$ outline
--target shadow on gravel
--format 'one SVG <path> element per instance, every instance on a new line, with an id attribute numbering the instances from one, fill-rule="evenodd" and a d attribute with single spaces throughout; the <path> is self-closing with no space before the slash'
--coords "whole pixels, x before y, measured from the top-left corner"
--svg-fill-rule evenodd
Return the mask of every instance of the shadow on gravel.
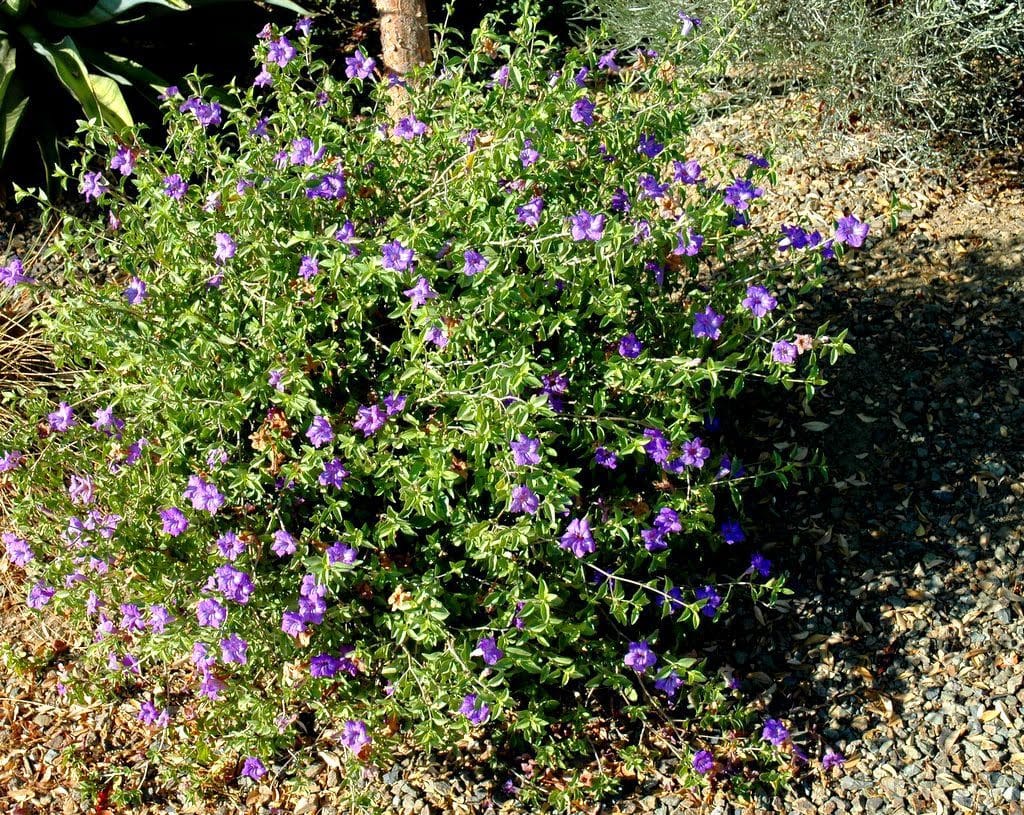
<path id="1" fill-rule="evenodd" d="M 903 709 L 926 666 L 931 670 L 936 656 L 969 650 L 978 643 L 976 634 L 946 622 L 970 621 L 980 591 L 1021 592 L 1021 566 L 1010 567 L 1016 578 L 985 586 L 983 560 L 1009 561 L 1004 542 L 1022 525 L 1024 448 L 1024 271 L 1020 266 L 1021 239 L 982 241 L 968 231 L 945 239 L 947 258 L 913 254 L 922 250 L 919 232 L 878 239 L 858 260 L 865 273 L 836 272 L 804 317 L 805 329 L 827 320 L 838 328 L 847 327 L 857 355 L 844 358 L 829 374 L 830 385 L 810 403 L 814 415 L 764 413 L 775 442 L 823 450 L 828 460 L 829 480 L 777 493 L 751 508 L 753 532 L 777 567 L 789 573 L 790 609 L 771 621 L 757 635 L 734 629 L 735 642 L 759 641 L 754 651 L 714 649 L 713 660 L 733 663 L 746 691 L 765 700 L 766 714 L 788 717 L 797 728 L 795 739 L 815 760 L 827 746 L 855 746 L 855 754 L 872 750 L 872 737 L 909 738 L 914 731 Z M 842 778 L 845 789 L 868 789 L 871 783 Z M 803 424 L 812 420 L 830 425 L 823 432 L 810 432 Z M 1008 625 L 1013 609 L 995 610 Z M 814 774 L 804 775 L 804 794 L 810 791 Z M 924 248 L 935 249 L 935 239 L 926 236 Z"/>

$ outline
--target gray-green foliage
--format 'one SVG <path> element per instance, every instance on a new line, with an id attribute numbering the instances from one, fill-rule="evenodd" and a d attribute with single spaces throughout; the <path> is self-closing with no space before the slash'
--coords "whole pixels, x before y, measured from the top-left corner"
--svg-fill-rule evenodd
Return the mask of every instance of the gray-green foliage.
<path id="1" fill-rule="evenodd" d="M 730 67 L 716 78 L 720 87 L 729 91 L 727 107 L 738 106 L 770 94 L 810 87 L 822 97 L 825 126 L 830 129 L 846 129 L 862 120 L 902 126 L 904 141 L 908 132 L 931 137 L 948 146 L 1003 146 L 1021 142 L 1022 128 L 1017 124 L 1024 113 L 1024 5 L 1018 0 L 914 0 L 853 0 L 840 4 L 825 0 L 762 0 L 754 5 L 738 0 L 703 0 L 683 10 L 703 20 L 701 33 L 705 46 L 731 57 Z M 578 0 L 586 15 L 601 20 L 611 40 L 623 47 L 661 40 L 668 29 L 678 25 L 679 0 Z"/>

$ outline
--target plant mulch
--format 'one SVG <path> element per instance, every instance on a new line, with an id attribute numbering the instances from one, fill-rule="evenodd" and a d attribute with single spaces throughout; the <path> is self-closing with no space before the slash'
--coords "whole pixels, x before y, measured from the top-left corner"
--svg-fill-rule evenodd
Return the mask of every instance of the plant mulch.
<path id="1" fill-rule="evenodd" d="M 797 317 L 809 329 L 828 319 L 837 329 L 848 326 L 857 354 L 840 360 L 807 412 L 755 410 L 776 448 L 823 449 L 829 462 L 829 479 L 774 492 L 752 510 L 751 529 L 766 555 L 789 574 L 793 594 L 776 610 L 730 624 L 708 655 L 713 665 L 732 669 L 747 697 L 786 722 L 809 761 L 782 797 L 740 806 L 709 789 L 703 795 L 674 789 L 670 777 L 639 779 L 621 800 L 583 811 L 631 814 L 766 812 L 809 813 L 1020 813 L 1024 782 L 1024 552 L 1024 377 L 1024 178 L 1021 167 L 991 157 L 958 174 L 873 162 L 875 133 L 823 137 L 778 151 L 778 184 L 770 191 L 777 213 L 803 212 L 802 224 L 828 228 L 846 207 L 872 223 L 871 238 L 861 252 L 847 257 Z M 77 671 L 59 620 L 38 618 L 23 607 L 17 573 L 0 563 L 0 612 L 5 622 L 0 665 L 0 801 L 16 814 L 89 812 L 332 813 L 360 811 L 345 801 L 337 745 L 318 744 L 311 764 L 276 764 L 263 784 L 220 778 L 203 801 L 191 801 L 146 761 L 146 747 L 155 736 L 136 722 L 139 699 L 76 706 L 61 699 L 60 684 Z M 437 759 L 398 755 L 365 772 L 367 787 L 385 811 L 397 813 L 527 812 L 502 785 L 523 782 L 521 765 L 498 778 L 455 753 Z M 694 154 L 728 142 L 743 154 L 764 147 L 764 109 L 704 125 L 695 135 Z M 816 106 L 794 96 L 769 113 L 805 130 Z M 137 788 L 142 802 L 125 810 L 110 803 L 112 790 Z M 819 759 L 827 747 L 843 752 L 846 766 L 824 773 Z M 475 756 L 486 747 L 465 745 Z"/>

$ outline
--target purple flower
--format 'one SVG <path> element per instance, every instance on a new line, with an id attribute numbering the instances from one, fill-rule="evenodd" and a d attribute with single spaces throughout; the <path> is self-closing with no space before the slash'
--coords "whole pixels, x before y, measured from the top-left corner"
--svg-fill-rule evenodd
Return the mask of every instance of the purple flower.
<path id="1" fill-rule="evenodd" d="M 463 715 L 474 725 L 478 726 L 484 724 L 488 719 L 490 715 L 490 708 L 486 703 L 478 700 L 477 695 L 472 693 L 465 696 L 459 711 Z"/>
<path id="2" fill-rule="evenodd" d="M 213 516 L 225 504 L 225 498 L 218 490 L 215 485 L 196 475 L 191 475 L 187 487 L 183 494 L 184 500 L 190 500 L 194 509 L 207 512 Z"/>
<path id="3" fill-rule="evenodd" d="M 618 345 L 618 353 L 623 357 L 629 359 L 636 359 L 641 353 L 643 346 L 642 342 L 631 332 L 621 338 Z"/>
<path id="4" fill-rule="evenodd" d="M 248 642 L 237 634 L 233 633 L 226 638 L 220 639 L 220 645 L 222 653 L 222 660 L 226 663 L 247 664 L 247 654 Z"/>
<path id="5" fill-rule="evenodd" d="M 404 410 L 407 400 L 407 396 L 392 392 L 387 395 L 383 401 L 387 416 L 389 417 Z"/>
<path id="6" fill-rule="evenodd" d="M 632 669 L 639 674 L 643 673 L 654 666 L 657 662 L 657 656 L 650 648 L 646 641 L 629 643 L 628 649 L 623 661 L 626 666 Z"/>
<path id="7" fill-rule="evenodd" d="M 495 85 L 499 86 L 503 88 L 507 87 L 509 83 L 509 79 L 510 69 L 508 65 L 502 66 L 493 73 L 491 77 Z"/>
<path id="8" fill-rule="evenodd" d="M 393 129 L 394 136 L 406 140 L 411 140 L 418 136 L 424 135 L 426 131 L 426 124 L 415 117 L 411 115 L 400 119 Z"/>
<path id="9" fill-rule="evenodd" d="M 341 665 L 341 660 L 333 655 L 326 653 L 320 653 L 311 658 L 310 663 L 310 676 L 318 678 L 332 678 L 339 672 Z"/>
<path id="10" fill-rule="evenodd" d="M 537 162 L 540 154 L 533 147 L 532 139 L 525 139 L 523 147 L 519 155 L 520 162 L 524 168 L 531 166 Z"/>
<path id="11" fill-rule="evenodd" d="M 685 233 L 681 232 L 678 235 L 678 241 L 677 245 L 673 250 L 673 254 L 680 256 L 696 256 L 700 251 L 704 242 L 704 236 L 695 232 L 692 228 L 688 228 Z"/>
<path id="12" fill-rule="evenodd" d="M 30 284 L 36 282 L 35 278 L 25 274 L 22 262 L 19 258 L 13 257 L 7 266 L 0 267 L 0 283 L 7 287 L 12 288 L 20 284 Z"/>
<path id="13" fill-rule="evenodd" d="M 656 177 L 650 174 L 645 173 L 638 176 L 639 197 L 644 198 L 657 199 L 663 197 L 667 192 L 670 186 L 668 183 L 659 183 Z"/>
<path id="14" fill-rule="evenodd" d="M 573 122 L 581 123 L 588 127 L 594 126 L 594 115 L 595 104 L 586 97 L 582 97 L 574 102 L 570 111 L 570 117 Z"/>
<path id="15" fill-rule="evenodd" d="M 164 633 L 168 624 L 173 622 L 174 618 L 165 606 L 154 604 L 149 606 L 149 612 L 147 624 L 153 634 L 160 634 Z"/>
<path id="16" fill-rule="evenodd" d="M 104 433 L 108 436 L 112 436 L 120 439 L 125 422 L 114 415 L 112 406 L 96 410 L 94 414 L 96 420 L 90 425 L 95 429 Z M 0 472 L 3 472 L 2 467 L 0 467 Z"/>
<path id="17" fill-rule="evenodd" d="M 488 260 L 478 251 L 474 249 L 469 249 L 464 252 L 464 264 L 463 271 L 466 276 L 472 276 L 485 270 L 488 265 Z"/>
<path id="18" fill-rule="evenodd" d="M 763 196 L 764 192 L 763 188 L 756 187 L 749 179 L 736 179 L 732 184 L 726 187 L 723 200 L 726 205 L 732 207 L 739 212 L 748 208 L 751 201 Z"/>
<path id="19" fill-rule="evenodd" d="M 657 429 L 649 428 L 644 430 L 644 435 L 648 440 L 644 448 L 648 456 L 656 463 L 661 464 L 665 464 L 668 460 L 670 453 L 670 446 L 668 441 L 662 432 Z"/>
<path id="20" fill-rule="evenodd" d="M 625 214 L 631 210 L 631 204 L 628 194 L 625 189 L 619 187 L 613 193 L 611 198 L 610 207 L 612 211 Z"/>
<path id="21" fill-rule="evenodd" d="M 837 222 L 837 226 L 835 234 L 835 241 L 840 244 L 845 244 L 853 248 L 860 248 L 862 245 L 869 231 L 869 224 L 860 221 L 856 216 L 849 215 L 842 218 Z"/>
<path id="22" fill-rule="evenodd" d="M 659 155 L 666 147 L 662 144 L 658 143 L 654 137 L 647 134 L 641 134 L 639 138 L 639 143 L 637 148 L 637 152 L 653 159 Z"/>
<path id="23" fill-rule="evenodd" d="M 147 284 L 139 278 L 133 276 L 124 292 L 124 295 L 129 305 L 135 306 L 141 304 L 144 299 L 148 296 Z"/>
<path id="24" fill-rule="evenodd" d="M 16 566 L 23 567 L 27 565 L 30 561 L 34 559 L 34 553 L 26 540 L 17 536 L 13 533 L 9 532 L 0 533 L 0 541 L 4 544 L 8 559 Z"/>
<path id="25" fill-rule="evenodd" d="M 773 343 L 772 350 L 772 359 L 776 362 L 783 365 L 791 365 L 796 362 L 798 355 L 798 349 L 794 344 L 784 340 L 780 340 Z"/>
<path id="26" fill-rule="evenodd" d="M 350 243 L 355 237 L 355 229 L 354 225 L 350 220 L 346 220 L 338 230 L 334 233 L 334 239 L 344 244 Z"/>
<path id="27" fill-rule="evenodd" d="M 695 595 L 697 600 L 702 600 L 706 601 L 701 610 L 701 614 L 709 618 L 713 618 L 722 601 L 721 597 L 713 586 L 707 585 L 696 590 Z"/>
<path id="28" fill-rule="evenodd" d="M 781 231 L 783 237 L 778 244 L 778 248 L 780 252 L 784 252 L 790 249 L 804 249 L 812 244 L 812 236 L 798 225 L 790 225 L 782 224 Z M 820 233 L 814 232 L 814 246 L 821 242 L 821 238 Z"/>
<path id="29" fill-rule="evenodd" d="M 777 719 L 768 719 L 763 726 L 762 737 L 767 741 L 778 747 L 784 744 L 790 738 L 790 734 L 781 721 Z"/>
<path id="30" fill-rule="evenodd" d="M 651 238 L 651 230 L 650 223 L 645 219 L 640 219 L 634 223 L 635 231 L 633 240 L 634 244 L 638 244 Z"/>
<path id="31" fill-rule="evenodd" d="M 613 49 L 599 57 L 598 68 L 612 72 L 616 72 L 619 70 L 619 66 L 614 62 L 617 55 L 618 49 Z"/>
<path id="32" fill-rule="evenodd" d="M 331 425 L 327 418 L 319 415 L 315 416 L 305 434 L 314 448 L 319 448 L 333 441 L 334 435 Z"/>
<path id="33" fill-rule="evenodd" d="M 228 531 L 219 536 L 216 540 L 215 543 L 221 555 L 226 558 L 233 561 L 245 552 L 245 542 L 232 531 Z"/>
<path id="34" fill-rule="evenodd" d="M 97 172 L 87 172 L 82 179 L 80 186 L 80 191 L 87 202 L 91 200 L 98 201 L 109 189 L 109 184 L 101 173 Z"/>
<path id="35" fill-rule="evenodd" d="M 211 672 L 208 671 L 203 673 L 203 677 L 200 687 L 199 693 L 212 700 L 216 701 L 220 699 L 220 692 L 224 690 L 226 686 L 224 682 Z"/>
<path id="36" fill-rule="evenodd" d="M 544 202 L 541 197 L 535 196 L 526 204 L 516 207 L 515 211 L 519 222 L 535 228 L 539 225 L 541 213 L 544 207 Z"/>
<path id="37" fill-rule="evenodd" d="M 222 121 L 222 111 L 221 107 L 217 102 L 205 103 L 198 97 L 192 97 L 179 106 L 179 112 L 191 112 L 204 129 L 212 125 L 220 125 Z"/>
<path id="38" fill-rule="evenodd" d="M 286 529 L 279 529 L 273 533 L 273 542 L 270 549 L 279 557 L 283 557 L 294 553 L 297 549 L 297 541 Z"/>
<path id="39" fill-rule="evenodd" d="M 253 581 L 249 574 L 229 564 L 223 564 L 216 569 L 213 577 L 207 586 L 207 590 L 214 589 L 225 598 L 241 605 L 247 604 L 255 589 Z"/>
<path id="40" fill-rule="evenodd" d="M 316 185 L 306 190 L 306 198 L 313 199 L 342 200 L 347 194 L 346 180 L 343 172 L 337 170 L 323 175 Z"/>
<path id="41" fill-rule="evenodd" d="M 345 63 L 345 73 L 347 78 L 364 80 L 371 77 L 376 66 L 375 59 L 366 56 L 359 48 L 351 56 L 346 58 Z"/>
<path id="42" fill-rule="evenodd" d="M 673 699 L 678 691 L 684 683 L 682 679 L 674 669 L 668 675 L 654 682 L 655 688 L 665 693 L 669 699 Z"/>
<path id="43" fill-rule="evenodd" d="M 213 598 L 205 598 L 200 600 L 197 606 L 196 612 L 198 624 L 205 627 L 220 628 L 227 618 L 227 610 L 223 605 Z"/>
<path id="44" fill-rule="evenodd" d="M 696 437 L 693 439 L 682 444 L 681 451 L 681 461 L 684 466 L 693 467 L 698 469 L 702 468 L 705 462 L 710 455 L 710 450 L 704 446 L 701 438 Z"/>
<path id="45" fill-rule="evenodd" d="M 136 157 L 132 150 L 124 145 L 120 145 L 110 163 L 111 170 L 117 170 L 124 176 L 130 176 L 134 169 Z"/>
<path id="46" fill-rule="evenodd" d="M 167 101 L 180 95 L 179 87 L 175 85 L 166 86 L 165 90 L 157 97 L 162 101 Z"/>
<path id="47" fill-rule="evenodd" d="M 304 633 L 308 630 L 306 621 L 302 615 L 296 612 L 291 611 L 287 611 L 282 614 L 281 630 L 290 636 L 296 637 Z"/>
<path id="48" fill-rule="evenodd" d="M 326 152 L 326 147 L 321 147 L 316 151 L 314 143 L 309 137 L 301 137 L 292 141 L 291 151 L 289 155 L 289 161 L 292 166 L 298 165 L 311 166 L 319 162 L 324 156 Z"/>
<path id="49" fill-rule="evenodd" d="M 161 510 L 160 515 L 163 527 L 163 532 L 173 537 L 179 536 L 187 530 L 189 526 L 189 521 L 177 506 Z"/>
<path id="50" fill-rule="evenodd" d="M 823 769 L 828 770 L 834 768 L 840 768 L 844 765 L 846 760 L 844 755 L 842 753 L 828 749 L 822 759 L 822 765 Z"/>
<path id="51" fill-rule="evenodd" d="M 241 773 L 241 775 L 257 781 L 265 775 L 268 770 L 262 761 L 256 757 L 250 756 L 245 759 Z"/>
<path id="52" fill-rule="evenodd" d="M 180 174 L 173 174 L 163 178 L 164 187 L 164 191 L 166 195 L 176 200 L 182 199 L 185 195 L 188 189 L 188 185 L 182 178 Z"/>
<path id="53" fill-rule="evenodd" d="M 92 479 L 86 476 L 71 475 L 68 492 L 72 503 L 78 505 L 85 506 L 94 502 L 95 498 L 95 489 Z"/>
<path id="54" fill-rule="evenodd" d="M 695 27 L 700 26 L 702 23 L 701 19 L 687 14 L 681 10 L 678 15 L 681 25 L 681 32 L 684 37 L 689 35 L 693 31 Z"/>
<path id="55" fill-rule="evenodd" d="M 297 55 L 297 51 L 286 37 L 282 36 L 277 40 L 269 43 L 267 54 L 268 61 L 276 63 L 280 67 L 284 67 Z"/>
<path id="56" fill-rule="evenodd" d="M 142 723 L 148 725 L 162 728 L 168 726 L 169 722 L 169 713 L 165 710 L 160 712 L 151 701 L 147 701 L 141 704 L 138 720 Z"/>
<path id="57" fill-rule="evenodd" d="M 752 285 L 747 288 L 746 296 L 742 302 L 742 306 L 747 309 L 757 318 L 761 318 L 777 307 L 777 302 L 776 298 L 772 296 L 766 288 L 756 285 Z"/>
<path id="58" fill-rule="evenodd" d="M 504 657 L 504 652 L 499 648 L 495 637 L 488 637 L 482 639 L 478 642 L 477 647 L 471 654 L 473 656 L 481 656 L 486 665 L 492 666 L 498 663 Z"/>
<path id="59" fill-rule="evenodd" d="M 727 544 L 732 545 L 745 541 L 746 537 L 743 529 L 738 521 L 730 519 L 722 523 L 720 529 L 722 536 Z"/>
<path id="60" fill-rule="evenodd" d="M 587 67 L 581 67 L 578 72 L 574 75 L 573 80 L 577 87 L 583 88 L 586 87 L 586 81 L 589 70 Z"/>
<path id="61" fill-rule="evenodd" d="M 16 469 L 21 463 L 23 459 L 22 451 L 12 450 L 3 453 L 0 457 L 0 473 L 10 472 Z"/>
<path id="62" fill-rule="evenodd" d="M 716 312 L 708 305 L 705 311 L 694 315 L 693 334 L 694 338 L 706 337 L 712 340 L 718 340 L 721 335 L 721 327 L 724 321 L 724 317 Z"/>
<path id="63" fill-rule="evenodd" d="M 270 73 L 266 64 L 265 63 L 261 65 L 261 69 L 254 78 L 252 83 L 254 87 L 268 87 L 273 85 L 273 77 Z"/>
<path id="64" fill-rule="evenodd" d="M 384 426 L 386 419 L 386 413 L 377 405 L 367 407 L 362 406 L 357 409 L 357 417 L 353 424 L 354 428 L 363 432 L 364 436 L 368 438 L 373 435 Z"/>
<path id="65" fill-rule="evenodd" d="M 509 511 L 515 513 L 535 514 L 539 506 L 539 498 L 529 487 L 521 485 L 513 486 Z"/>
<path id="66" fill-rule="evenodd" d="M 617 465 L 617 457 L 615 453 L 602 446 L 597 448 L 594 458 L 596 463 L 600 466 L 610 469 L 616 469 Z"/>
<path id="67" fill-rule="evenodd" d="M 539 454 L 540 446 L 540 440 L 527 437 L 525 434 L 520 433 L 515 441 L 510 442 L 510 446 L 516 466 L 530 466 L 539 464 L 541 459 Z"/>
<path id="68" fill-rule="evenodd" d="M 708 750 L 700 750 L 694 756 L 692 762 L 693 769 L 698 773 L 702 775 L 707 775 L 714 767 L 715 761 L 713 756 Z"/>
<path id="69" fill-rule="evenodd" d="M 348 546 L 339 541 L 335 543 L 326 550 L 326 554 L 329 566 L 338 563 L 349 565 L 354 564 L 358 557 L 358 552 L 356 548 Z"/>
<path id="70" fill-rule="evenodd" d="M 397 239 L 382 245 L 382 250 L 383 264 L 384 268 L 400 272 L 411 269 L 415 262 L 415 254 L 413 249 L 405 246 Z"/>
<path id="71" fill-rule="evenodd" d="M 57 410 L 47 415 L 48 422 L 50 429 L 56 432 L 65 432 L 77 425 L 77 420 L 75 417 L 73 409 L 65 402 L 60 402 Z"/>
<path id="72" fill-rule="evenodd" d="M 580 519 L 570 520 L 567 530 L 559 540 L 559 547 L 571 551 L 577 558 L 581 558 L 588 554 L 593 553 L 596 549 L 596 545 L 590 529 L 589 522 L 586 518 Z"/>
<path id="73" fill-rule="evenodd" d="M 323 470 L 319 476 L 318 481 L 322 486 L 328 486 L 340 489 L 343 487 L 344 479 L 350 474 L 344 468 L 340 459 L 335 458 L 324 464 Z"/>
<path id="74" fill-rule="evenodd" d="M 690 185 L 698 184 L 704 180 L 702 176 L 702 168 L 699 162 L 695 160 L 688 160 L 684 162 L 676 161 L 673 162 L 674 172 L 673 178 L 675 182 Z"/>
<path id="75" fill-rule="evenodd" d="M 268 375 L 268 384 L 279 392 L 285 392 L 285 387 L 282 380 L 283 380 L 284 372 L 280 370 L 271 370 Z"/>
<path id="76" fill-rule="evenodd" d="M 772 566 L 771 561 L 759 553 L 754 553 L 751 558 L 749 570 L 750 572 L 759 574 L 763 578 L 769 578 Z"/>
<path id="77" fill-rule="evenodd" d="M 413 308 L 417 308 L 425 305 L 428 300 L 436 298 L 438 295 L 431 287 L 429 282 L 424 276 L 419 276 L 415 286 L 402 292 L 411 300 Z"/>
<path id="78" fill-rule="evenodd" d="M 296 21 L 295 28 L 302 36 L 309 37 L 312 27 L 312 22 L 311 18 L 306 17 Z"/>
<path id="79" fill-rule="evenodd" d="M 575 215 L 570 217 L 571 229 L 571 234 L 574 241 L 581 241 L 585 240 L 596 241 L 602 237 L 606 219 L 603 214 L 593 215 L 586 210 L 581 210 Z"/>
<path id="80" fill-rule="evenodd" d="M 349 720 L 344 723 L 342 734 L 339 741 L 353 753 L 358 755 L 365 746 L 369 744 L 371 740 L 364 722 L 356 720 Z"/>
<path id="81" fill-rule="evenodd" d="M 56 589 L 50 586 L 42 580 L 38 580 L 32 587 L 29 592 L 26 603 L 30 608 L 36 609 L 40 609 L 47 605 L 56 593 Z"/>

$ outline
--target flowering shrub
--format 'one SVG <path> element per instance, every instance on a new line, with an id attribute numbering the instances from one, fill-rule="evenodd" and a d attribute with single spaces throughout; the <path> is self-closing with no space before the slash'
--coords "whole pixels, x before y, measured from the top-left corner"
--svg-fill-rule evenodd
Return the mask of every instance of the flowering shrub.
<path id="1" fill-rule="evenodd" d="M 502 41 L 479 37 L 468 51 L 409 81 L 403 100 L 367 54 L 353 53 L 337 79 L 310 52 L 308 25 L 296 33 L 266 32 L 254 86 L 214 95 L 200 85 L 166 92 L 168 147 L 162 152 L 88 131 L 89 156 L 71 182 L 97 209 L 97 219 L 70 222 L 63 241 L 69 270 L 116 265 L 105 284 L 56 292 L 51 332 L 62 363 L 84 367 L 73 386 L 3 449 L 2 468 L 21 496 L 4 536 L 8 560 L 25 571 L 28 605 L 57 609 L 82 623 L 83 654 L 106 684 L 142 683 L 139 717 L 156 731 L 183 720 L 199 746 L 212 733 L 237 750 L 236 773 L 258 779 L 301 715 L 313 713 L 359 766 L 405 738 L 423 747 L 443 747 L 482 728 L 550 764 L 586 747 L 585 729 L 593 711 L 617 698 L 631 716 L 687 719 L 693 760 L 681 772 L 691 781 L 788 762 L 785 729 L 751 717 L 693 653 L 693 634 L 738 606 L 775 599 L 783 585 L 742 527 L 743 488 L 796 467 L 776 456 L 745 464 L 732 456 L 715 422 L 716 402 L 739 395 L 750 378 L 813 390 L 822 360 L 849 350 L 842 337 L 796 335 L 783 292 L 815 284 L 822 258 L 863 241 L 863 227 L 850 218 L 828 239 L 793 226 L 763 234 L 750 227 L 769 170 L 761 157 L 740 158 L 724 176 L 685 159 L 689 90 L 670 54 L 571 56 L 557 71 L 527 25 Z"/>

